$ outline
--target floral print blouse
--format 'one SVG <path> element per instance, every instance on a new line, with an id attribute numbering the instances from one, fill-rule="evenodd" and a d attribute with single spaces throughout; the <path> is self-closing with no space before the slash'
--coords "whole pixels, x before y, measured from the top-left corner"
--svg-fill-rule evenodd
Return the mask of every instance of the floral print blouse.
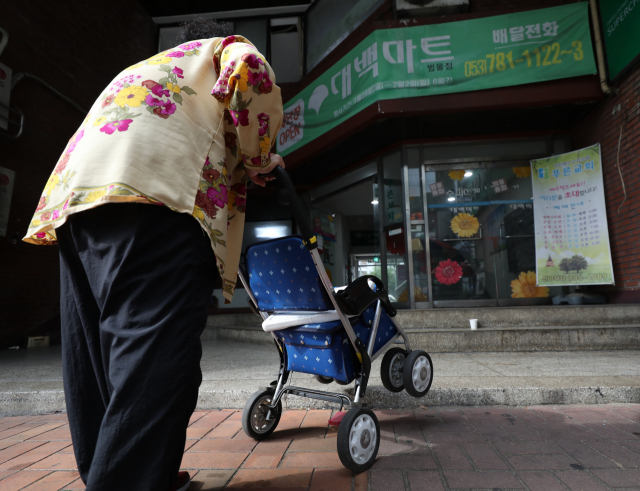
<path id="1" fill-rule="evenodd" d="M 233 297 L 240 257 L 245 215 L 247 177 L 244 168 L 260 168 L 270 165 L 270 150 L 281 125 L 283 114 L 281 95 L 272 70 L 265 59 L 249 41 L 238 35 L 190 42 L 161 53 L 128 68 L 118 75 L 95 102 L 83 123 L 70 140 L 47 182 L 24 240 L 36 244 L 56 244 L 56 227 L 63 224 L 69 215 L 107 203 L 135 202 L 166 206 L 177 212 L 192 214 L 209 236 L 223 282 L 223 294 L 227 302 Z"/>

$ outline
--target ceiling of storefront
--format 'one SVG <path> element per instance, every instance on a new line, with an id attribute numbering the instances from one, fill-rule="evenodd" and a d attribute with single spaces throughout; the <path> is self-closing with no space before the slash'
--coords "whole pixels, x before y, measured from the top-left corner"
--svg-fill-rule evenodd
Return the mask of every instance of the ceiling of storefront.
<path id="1" fill-rule="evenodd" d="M 182 0 L 178 1 L 172 0 L 139 0 L 145 10 L 153 17 L 196 14 L 200 13 L 223 12 L 233 10 L 241 10 L 302 5 L 310 5 L 314 0 L 244 0 L 241 2 L 231 2 L 219 0 Z"/>
<path id="2" fill-rule="evenodd" d="M 341 213 L 348 216 L 371 215 L 373 195 L 373 183 L 370 179 L 359 184 L 353 186 L 340 193 L 335 194 L 330 197 L 317 202 L 317 206 L 327 213 Z"/>
<path id="3" fill-rule="evenodd" d="M 387 119 L 372 124 L 365 129 L 310 159 L 291 171 L 293 182 L 299 186 L 307 186 L 316 184 L 359 162 L 365 163 L 367 158 L 399 142 L 443 138 L 467 138 L 471 140 L 489 135 L 505 135 L 532 132 L 543 132 L 551 134 L 569 131 L 589 112 L 594 108 L 595 103 L 588 104 L 570 104 L 541 107 L 496 110 L 492 111 L 463 112 L 424 115 Z"/>

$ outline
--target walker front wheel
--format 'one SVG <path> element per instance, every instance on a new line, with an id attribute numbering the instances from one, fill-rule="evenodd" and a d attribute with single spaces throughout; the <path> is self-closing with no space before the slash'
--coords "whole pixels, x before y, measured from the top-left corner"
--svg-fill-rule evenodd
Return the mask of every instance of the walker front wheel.
<path id="1" fill-rule="evenodd" d="M 270 435 L 276 428 L 279 422 L 282 412 L 282 406 L 280 400 L 275 409 L 270 409 L 274 395 L 274 391 L 269 391 L 259 390 L 251 396 L 245 405 L 242 415 L 242 426 L 247 436 L 259 441 Z"/>
<path id="2" fill-rule="evenodd" d="M 373 411 L 367 408 L 353 408 L 347 412 L 340 424 L 337 439 L 337 448 L 339 457 L 343 465 L 348 469 L 354 472 L 362 472 L 370 468 L 373 464 L 378 452 L 380 441 L 380 432 L 378 420 Z"/>

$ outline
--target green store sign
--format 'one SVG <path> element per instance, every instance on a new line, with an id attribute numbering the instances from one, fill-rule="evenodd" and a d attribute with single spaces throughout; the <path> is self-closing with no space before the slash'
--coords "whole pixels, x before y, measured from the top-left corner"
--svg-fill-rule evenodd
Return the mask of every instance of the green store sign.
<path id="1" fill-rule="evenodd" d="M 405 98 L 488 89 L 591 74 L 596 73 L 588 19 L 588 3 L 583 2 L 551 8 L 443 24 L 380 30 L 373 32 L 330 69 L 286 104 L 283 125 L 277 139 L 278 153 L 285 155 L 307 144 L 372 104 L 382 100 Z"/>
<path id="2" fill-rule="evenodd" d="M 604 35 L 604 40 L 607 57 L 609 77 L 613 79 L 640 54 L 640 0 L 599 0 L 599 5 Z"/>

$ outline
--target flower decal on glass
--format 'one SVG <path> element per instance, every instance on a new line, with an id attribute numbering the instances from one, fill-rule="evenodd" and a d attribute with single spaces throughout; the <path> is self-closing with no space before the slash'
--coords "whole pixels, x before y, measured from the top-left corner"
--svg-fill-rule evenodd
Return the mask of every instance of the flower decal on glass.
<path id="1" fill-rule="evenodd" d="M 448 174 L 450 178 L 454 180 L 459 181 L 463 180 L 466 171 L 464 170 L 453 170 L 455 171 L 450 171 Z"/>
<path id="2" fill-rule="evenodd" d="M 456 262 L 449 259 L 440 262 L 434 271 L 437 281 L 443 284 L 447 285 L 451 285 L 459 282 L 462 277 L 463 273 L 462 267 Z"/>
<path id="3" fill-rule="evenodd" d="M 521 272 L 518 279 L 511 281 L 512 298 L 524 298 L 549 297 L 549 287 L 540 287 L 536 286 L 536 272 L 528 271 L 530 272 Z"/>
<path id="4" fill-rule="evenodd" d="M 523 167 L 516 167 L 512 168 L 513 171 L 518 178 L 527 178 L 531 176 L 531 169 L 528 165 Z"/>
<path id="5" fill-rule="evenodd" d="M 451 230 L 460 237 L 470 237 L 477 233 L 479 229 L 479 223 L 477 218 L 467 213 L 460 213 L 454 217 L 451 222 Z"/>

